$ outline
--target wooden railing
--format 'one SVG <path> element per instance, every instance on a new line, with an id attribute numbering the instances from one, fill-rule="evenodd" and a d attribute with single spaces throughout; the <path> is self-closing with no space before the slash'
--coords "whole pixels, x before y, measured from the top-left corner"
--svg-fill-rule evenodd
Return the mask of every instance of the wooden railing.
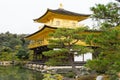
<path id="1" fill-rule="evenodd" d="M 35 41 L 31 41 L 29 45 L 28 46 L 29 49 L 38 47 L 46 45 L 48 45 L 48 41 L 46 40 L 39 40 Z"/>

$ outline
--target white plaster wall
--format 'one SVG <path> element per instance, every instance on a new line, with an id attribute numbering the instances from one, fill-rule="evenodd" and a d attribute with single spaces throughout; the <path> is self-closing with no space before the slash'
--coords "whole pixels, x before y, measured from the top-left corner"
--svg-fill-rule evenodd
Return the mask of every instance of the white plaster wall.
<path id="1" fill-rule="evenodd" d="M 92 57 L 92 53 L 88 53 L 84 54 L 84 61 L 86 61 L 90 59 L 91 61 Z M 83 53 L 82 55 L 76 56 L 74 57 L 74 61 L 83 61 Z"/>

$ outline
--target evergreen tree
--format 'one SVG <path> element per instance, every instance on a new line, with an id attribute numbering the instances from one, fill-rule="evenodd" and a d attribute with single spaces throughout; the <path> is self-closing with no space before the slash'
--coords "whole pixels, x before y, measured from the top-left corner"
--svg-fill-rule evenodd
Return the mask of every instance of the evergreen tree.
<path id="1" fill-rule="evenodd" d="M 103 30 L 105 30 L 105 29 L 113 27 L 118 26 L 120 25 L 120 14 L 119 13 L 120 9 L 118 4 L 116 3 L 108 3 L 107 5 L 101 4 L 96 4 L 96 6 L 95 7 L 91 7 L 91 11 L 93 12 L 92 16 L 91 16 L 93 20 L 97 21 L 97 27 L 98 27 Z"/>
<path id="2" fill-rule="evenodd" d="M 76 51 L 78 53 L 75 55 L 79 55 L 84 53 L 88 51 L 88 47 L 87 49 L 85 46 L 78 44 L 79 42 L 84 40 L 85 36 L 83 33 L 87 28 L 81 28 L 73 29 L 65 28 L 62 28 L 58 29 L 53 33 L 50 34 L 50 37 L 53 37 L 49 39 L 49 48 L 54 49 L 49 51 L 42 53 L 46 56 L 50 57 L 49 61 L 46 63 L 49 65 L 55 65 L 68 64 L 65 62 L 69 62 L 67 63 L 71 64 L 73 72 L 75 72 L 77 74 L 78 72 L 75 67 L 74 60 L 74 56 Z"/>
<path id="3" fill-rule="evenodd" d="M 99 46 L 100 54 L 94 59 L 87 62 L 87 67 L 88 65 L 91 69 L 95 70 L 100 73 L 106 73 L 111 71 L 112 70 L 116 71 L 114 72 L 119 72 L 120 70 L 119 68 L 114 68 L 112 67 L 116 67 L 120 66 L 119 62 L 120 58 L 119 59 L 120 53 L 120 36 L 119 38 L 120 34 L 120 30 L 113 29 L 109 29 L 109 32 L 108 30 L 103 32 L 101 32 L 101 34 L 96 38 L 96 42 L 95 43 Z"/>
<path id="4" fill-rule="evenodd" d="M 120 71 L 120 68 L 117 66 L 120 66 L 120 61 L 119 63 L 120 59 L 119 57 L 120 55 L 120 27 L 119 29 L 120 25 L 120 15 L 118 11 L 119 11 L 118 5 L 115 3 L 110 3 L 106 5 L 100 4 L 96 5 L 96 7 L 92 7 L 91 9 L 93 12 L 93 13 L 92 17 L 96 20 L 97 20 L 101 31 L 99 35 L 98 34 L 96 38 L 96 35 L 88 35 L 88 37 L 86 41 L 91 45 L 90 43 L 95 44 L 96 47 L 96 44 L 99 48 L 99 53 L 95 59 L 91 60 L 88 61 L 86 65 L 88 67 L 93 70 L 97 71 L 99 73 L 105 73 L 111 75 L 116 75 L 116 73 Z M 115 78 L 113 79 L 115 80 Z"/>
<path id="5" fill-rule="evenodd" d="M 16 57 L 19 57 L 15 55 L 22 49 L 27 53 L 29 53 L 29 49 L 28 51 L 27 46 L 29 42 L 30 41 L 24 40 L 24 36 L 25 38 L 26 34 L 13 34 L 9 32 L 5 32 L 7 33 L 1 33 L 0 36 L 0 60 L 14 60 L 12 59 L 17 60 L 19 59 Z M 25 53 L 24 55 L 26 55 Z"/>

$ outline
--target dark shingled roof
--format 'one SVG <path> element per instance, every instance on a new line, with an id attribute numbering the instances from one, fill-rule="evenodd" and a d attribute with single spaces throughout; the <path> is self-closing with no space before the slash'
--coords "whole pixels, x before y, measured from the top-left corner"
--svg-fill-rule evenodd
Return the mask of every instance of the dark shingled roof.
<path id="1" fill-rule="evenodd" d="M 80 15 L 86 16 L 90 16 L 90 14 L 81 14 L 73 12 L 67 10 L 61 9 L 51 10 L 53 9 L 47 9 L 51 12 L 60 14 L 67 15 L 73 16 L 71 15 L 76 16 L 82 16 Z"/>
<path id="2" fill-rule="evenodd" d="M 26 38 L 27 38 L 36 34 L 40 32 L 46 28 L 57 29 L 56 27 L 52 27 L 50 26 L 44 25 L 41 29 L 25 37 Z"/>
<path id="3" fill-rule="evenodd" d="M 47 9 L 46 13 L 40 17 L 36 19 L 33 20 L 36 21 L 41 18 L 42 18 L 49 12 L 60 14 L 72 16 L 83 16 L 87 17 L 91 15 L 89 14 L 81 14 L 73 12 L 63 9 L 59 9 L 61 8 L 55 10 L 49 9 Z"/>

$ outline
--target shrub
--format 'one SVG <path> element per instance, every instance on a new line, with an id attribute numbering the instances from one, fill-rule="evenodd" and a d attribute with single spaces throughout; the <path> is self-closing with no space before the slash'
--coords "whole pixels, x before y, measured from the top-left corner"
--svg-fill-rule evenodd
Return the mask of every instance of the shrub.
<path id="1" fill-rule="evenodd" d="M 75 73 L 71 71 L 65 74 L 65 76 L 69 78 L 74 78 L 75 77 Z"/>
<path id="2" fill-rule="evenodd" d="M 75 80 L 95 80 L 96 76 L 97 75 L 83 75 L 79 77 Z"/>
<path id="3" fill-rule="evenodd" d="M 44 74 L 44 79 L 42 80 L 63 80 L 63 76 L 59 74 L 52 74 L 54 75 L 50 74 Z"/>

